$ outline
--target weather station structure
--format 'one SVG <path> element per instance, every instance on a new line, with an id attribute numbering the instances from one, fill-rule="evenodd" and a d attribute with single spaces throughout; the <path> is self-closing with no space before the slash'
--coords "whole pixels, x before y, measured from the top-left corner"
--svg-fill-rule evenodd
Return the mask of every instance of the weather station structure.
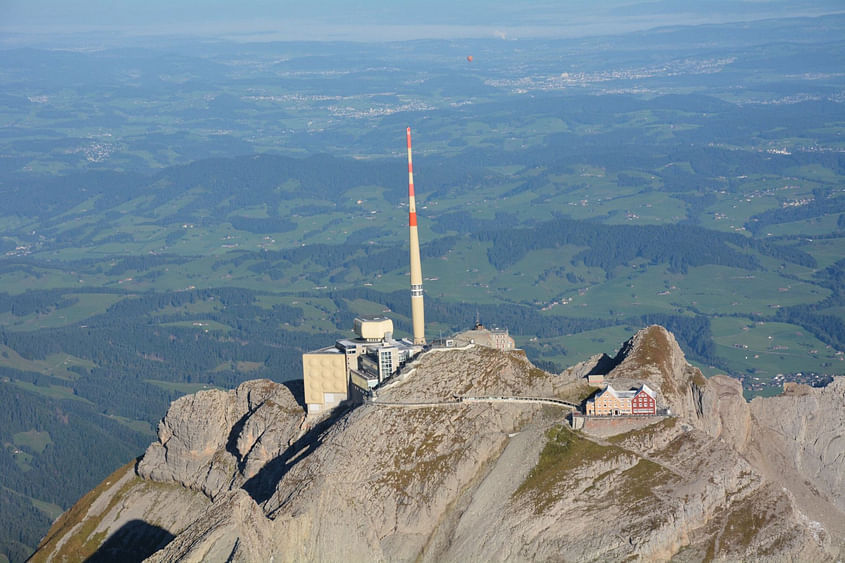
<path id="1" fill-rule="evenodd" d="M 409 126 L 406 131 L 408 156 L 409 192 L 410 291 L 411 295 L 412 339 L 393 339 L 393 321 L 385 317 L 361 317 L 354 319 L 355 337 L 336 340 L 335 345 L 304 353 L 302 357 L 304 389 L 308 415 L 320 416 L 332 410 L 345 401 L 359 402 L 371 394 L 375 388 L 398 373 L 407 362 L 424 350 L 426 345 L 421 261 L 413 176 L 411 130 Z"/>
<path id="2" fill-rule="evenodd" d="M 451 341 L 453 346 L 464 346 L 468 344 L 473 344 L 503 351 L 508 351 L 516 349 L 515 342 L 507 329 L 493 328 L 485 327 L 481 322 L 478 317 L 473 329 L 459 333 L 452 337 Z"/>

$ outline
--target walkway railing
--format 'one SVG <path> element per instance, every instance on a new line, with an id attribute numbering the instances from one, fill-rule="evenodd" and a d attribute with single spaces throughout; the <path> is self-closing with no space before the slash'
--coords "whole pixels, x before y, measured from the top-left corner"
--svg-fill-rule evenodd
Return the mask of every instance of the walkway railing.
<path id="1" fill-rule="evenodd" d="M 557 398 L 537 397 L 501 396 L 467 397 L 455 396 L 453 399 L 441 401 L 406 401 L 400 402 L 386 401 L 382 401 L 377 398 L 370 398 L 366 403 L 380 406 L 393 407 L 435 407 L 460 405 L 466 403 L 477 403 L 481 402 L 492 403 L 516 403 L 547 404 L 559 406 L 575 410 L 579 408 L 577 404 Z"/>

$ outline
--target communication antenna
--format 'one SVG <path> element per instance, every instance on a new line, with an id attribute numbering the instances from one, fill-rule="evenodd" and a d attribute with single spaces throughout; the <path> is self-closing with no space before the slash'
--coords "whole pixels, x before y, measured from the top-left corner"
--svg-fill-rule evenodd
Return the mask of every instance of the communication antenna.
<path id="1" fill-rule="evenodd" d="M 424 345 L 426 342 L 424 332 L 424 317 L 423 294 L 421 266 L 417 220 L 415 200 L 413 174 L 412 155 L 411 128 L 409 126 L 406 131 L 407 137 L 409 184 L 409 225 L 410 247 L 410 272 L 411 306 L 414 344 Z"/>

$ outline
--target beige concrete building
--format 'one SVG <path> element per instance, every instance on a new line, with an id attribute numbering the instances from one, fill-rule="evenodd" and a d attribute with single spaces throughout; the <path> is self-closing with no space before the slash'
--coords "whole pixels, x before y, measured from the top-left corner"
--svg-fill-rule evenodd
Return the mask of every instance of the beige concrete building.
<path id="1" fill-rule="evenodd" d="M 370 317 L 360 318 L 354 318 L 353 326 L 356 336 L 361 339 L 371 342 L 377 342 L 382 340 L 387 336 L 392 336 L 393 330 L 393 324 L 391 319 L 384 317 Z"/>
<path id="2" fill-rule="evenodd" d="M 337 340 L 334 346 L 306 353 L 302 357 L 306 404 L 308 415 L 328 412 L 346 400 L 363 400 L 376 386 L 396 373 L 403 364 L 424 349 L 405 340 L 399 341 L 393 339 L 393 322 L 386 317 L 354 318 L 355 338 Z"/>
<path id="3" fill-rule="evenodd" d="M 308 414 L 318 413 L 332 409 L 347 399 L 348 377 L 347 363 L 345 354 L 335 346 L 306 353 L 302 355 L 305 398 Z"/>

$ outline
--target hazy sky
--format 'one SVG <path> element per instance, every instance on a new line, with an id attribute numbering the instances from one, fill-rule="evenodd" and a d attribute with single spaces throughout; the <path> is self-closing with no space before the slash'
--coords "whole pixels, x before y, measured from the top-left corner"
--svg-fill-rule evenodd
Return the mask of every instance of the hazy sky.
<path id="1" fill-rule="evenodd" d="M 818 15 L 845 10 L 843 0 L 549 0 L 431 0 L 419 1 L 397 0 L 157 0 L 0 0 L 0 33 L 69 33 L 85 31 L 102 31 L 137 34 L 196 34 L 228 37 L 286 39 L 315 39 L 392 40 L 405 38 L 500 37 L 558 36 L 569 37 L 642 29 L 662 25 L 703 23 L 801 15 Z"/>

